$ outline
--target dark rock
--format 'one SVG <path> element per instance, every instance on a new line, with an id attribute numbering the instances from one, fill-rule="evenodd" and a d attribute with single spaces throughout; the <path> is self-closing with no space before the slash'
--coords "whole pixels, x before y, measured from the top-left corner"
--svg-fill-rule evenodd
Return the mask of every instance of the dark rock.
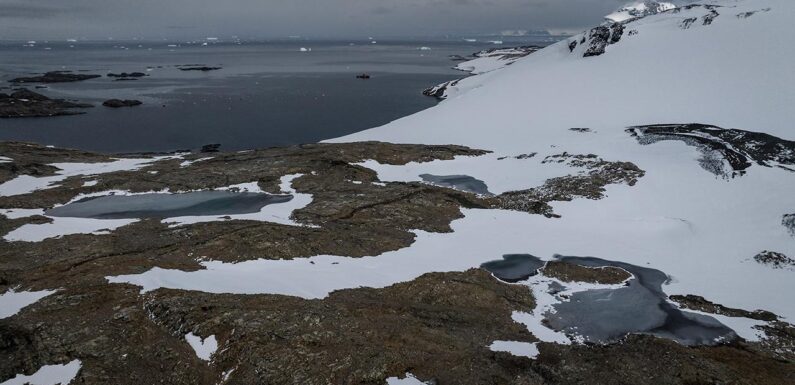
<path id="1" fill-rule="evenodd" d="M 708 26 L 706 25 L 711 25 L 715 18 L 719 17 L 719 13 L 714 9 L 710 9 L 709 13 L 702 18 L 703 25 Z"/>
<path id="2" fill-rule="evenodd" d="M 750 311 L 732 308 L 713 303 L 700 296 L 692 295 L 671 295 L 670 299 L 686 309 L 696 310 L 712 314 L 725 315 L 731 317 L 741 317 L 769 322 L 779 320 L 778 316 L 771 312 L 763 310 Z"/>
<path id="3" fill-rule="evenodd" d="M 783 253 L 765 250 L 755 256 L 754 255 L 754 260 L 759 263 L 765 265 L 769 266 L 775 269 L 780 269 L 791 268 L 795 267 L 795 260 L 788 257 Z"/>
<path id="4" fill-rule="evenodd" d="M 180 67 L 178 68 L 182 71 L 198 71 L 205 72 L 219 70 L 223 68 L 221 67 L 217 67 L 201 66 L 197 66 L 195 67 Z"/>
<path id="5" fill-rule="evenodd" d="M 559 217 L 548 203 L 555 201 L 570 201 L 576 198 L 584 198 L 596 200 L 604 198 L 605 186 L 612 184 L 625 184 L 633 187 L 642 176 L 646 173 L 631 162 L 612 162 L 606 161 L 592 154 L 586 155 L 573 155 L 565 153 L 546 157 L 541 163 L 564 163 L 571 167 L 584 169 L 579 175 L 570 175 L 548 179 L 542 186 L 524 190 L 506 192 L 492 199 L 493 207 L 520 211 L 552 217 Z"/>
<path id="6" fill-rule="evenodd" d="M 584 266 L 562 261 L 550 261 L 543 267 L 542 272 L 546 276 L 558 279 L 563 282 L 583 282 L 596 284 L 613 285 L 620 284 L 631 278 L 632 274 L 621 268 L 612 266 L 599 267 L 599 268 Z"/>
<path id="7" fill-rule="evenodd" d="M 123 78 L 135 78 L 148 76 L 147 74 L 140 72 L 133 72 L 131 73 L 123 72 L 119 74 L 111 73 L 107 74 L 108 77 Z"/>
<path id="8" fill-rule="evenodd" d="M 787 229 L 791 236 L 795 237 L 795 213 L 791 213 L 793 214 L 787 214 L 783 215 L 782 220 L 782 225 Z"/>
<path id="9" fill-rule="evenodd" d="M 423 91 L 423 95 L 427 96 L 434 97 L 441 100 L 447 98 L 446 92 L 449 87 L 455 86 L 459 83 L 460 79 L 446 82 L 433 87 L 427 89 Z"/>
<path id="10" fill-rule="evenodd" d="M 571 131 L 583 133 L 588 133 L 593 131 L 589 128 L 586 128 L 578 127 L 576 128 L 570 128 L 569 130 Z"/>
<path id="11" fill-rule="evenodd" d="M 369 79 L 372 77 L 368 74 L 364 73 L 356 76 L 357 79 Z"/>
<path id="12" fill-rule="evenodd" d="M 568 47 L 571 53 L 577 46 L 577 41 L 575 40 L 576 41 L 571 41 L 568 46 Z"/>
<path id="13" fill-rule="evenodd" d="M 208 144 L 203 146 L 202 147 L 200 151 L 200 152 L 205 153 L 210 153 L 219 152 L 219 148 L 221 147 L 221 144 Z"/>
<path id="14" fill-rule="evenodd" d="M 619 42 L 625 30 L 625 26 L 624 25 L 620 23 L 616 23 L 611 26 L 611 31 L 610 44 L 614 44 Z"/>
<path id="15" fill-rule="evenodd" d="M 84 112 L 75 111 L 72 109 L 87 108 L 93 107 L 92 105 L 72 102 L 60 99 L 51 99 L 41 94 L 25 89 L 19 89 L 10 94 L 0 94 L 0 118 L 39 117 L 44 117 L 70 115 L 80 114 Z"/>
<path id="16" fill-rule="evenodd" d="M 103 102 L 103 106 L 113 108 L 130 107 L 142 105 L 142 102 L 137 100 L 125 100 L 115 99 L 111 99 Z"/>
<path id="17" fill-rule="evenodd" d="M 729 177 L 744 175 L 745 171 L 755 163 L 761 166 L 770 167 L 776 167 L 790 171 L 795 172 L 795 141 L 790 141 L 767 134 L 735 129 L 725 129 L 714 126 L 692 123 L 694 124 L 666 124 L 630 127 L 626 131 L 633 135 L 641 144 L 646 145 L 665 140 L 679 140 L 699 148 L 703 155 L 699 162 L 704 169 L 720 176 Z M 724 170 L 724 162 L 730 166 L 731 171 Z"/>
<path id="18" fill-rule="evenodd" d="M 75 74 L 59 71 L 54 71 L 52 72 L 48 72 L 41 76 L 29 77 L 21 77 L 10 80 L 11 83 L 50 83 L 71 82 L 87 80 L 101 77 L 101 75 L 95 75 Z"/>
<path id="19" fill-rule="evenodd" d="M 685 29 L 689 29 L 697 20 L 697 18 L 685 18 L 680 24 L 680 28 Z"/>

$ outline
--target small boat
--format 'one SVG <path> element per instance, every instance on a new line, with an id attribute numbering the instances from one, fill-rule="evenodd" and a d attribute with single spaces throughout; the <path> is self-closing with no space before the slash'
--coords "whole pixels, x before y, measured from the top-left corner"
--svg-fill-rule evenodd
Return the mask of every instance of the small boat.
<path id="1" fill-rule="evenodd" d="M 370 79 L 371 76 L 369 74 L 363 73 L 364 74 L 357 75 L 356 78 L 359 79 Z"/>

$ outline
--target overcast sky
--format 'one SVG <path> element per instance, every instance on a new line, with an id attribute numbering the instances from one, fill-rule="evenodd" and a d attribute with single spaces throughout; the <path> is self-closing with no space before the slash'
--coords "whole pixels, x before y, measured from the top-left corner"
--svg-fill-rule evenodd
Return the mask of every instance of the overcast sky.
<path id="1" fill-rule="evenodd" d="M 387 36 L 459 35 L 494 32 L 511 29 L 543 29 L 576 31 L 600 22 L 603 17 L 629 0 L 214 0 L 0 0 L 0 39 L 123 38 L 184 38 L 214 36 L 279 37 L 294 35 L 318 37 Z"/>

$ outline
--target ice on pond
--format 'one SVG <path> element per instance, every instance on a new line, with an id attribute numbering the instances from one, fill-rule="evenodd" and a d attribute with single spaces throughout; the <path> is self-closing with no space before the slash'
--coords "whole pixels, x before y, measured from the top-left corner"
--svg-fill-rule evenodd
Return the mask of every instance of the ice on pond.
<path id="1" fill-rule="evenodd" d="M 466 175 L 451 175 L 443 176 L 427 174 L 423 174 L 419 177 L 427 183 L 443 187 L 446 187 L 482 195 L 494 195 L 488 191 L 488 186 L 483 181 Z"/>
<path id="2" fill-rule="evenodd" d="M 288 202 L 292 199 L 292 195 L 276 195 L 259 193 L 224 191 L 197 191 L 188 193 L 172 194 L 157 193 L 134 195 L 110 195 L 87 198 L 45 211 L 46 216 L 61 217 L 105 219 L 162 218 L 189 216 L 250 214 L 258 212 L 266 205 Z"/>
<path id="3" fill-rule="evenodd" d="M 635 276 L 624 287 L 586 290 L 574 293 L 568 300 L 552 306 L 554 310 L 545 314 L 549 326 L 554 329 L 582 337 L 586 342 L 603 343 L 616 341 L 629 333 L 646 333 L 673 340 L 686 345 L 711 345 L 736 338 L 736 333 L 713 317 L 704 314 L 682 311 L 668 301 L 662 287 L 670 278 L 661 271 L 619 262 L 614 262 L 592 257 L 560 257 L 562 261 L 588 267 L 604 267 L 609 266 L 622 268 Z"/>

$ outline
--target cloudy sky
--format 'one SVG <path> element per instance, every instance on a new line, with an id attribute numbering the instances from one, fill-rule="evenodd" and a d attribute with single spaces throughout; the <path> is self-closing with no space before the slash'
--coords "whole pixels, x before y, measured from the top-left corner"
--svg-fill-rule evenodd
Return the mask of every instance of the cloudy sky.
<path id="1" fill-rule="evenodd" d="M 279 37 L 294 35 L 321 37 L 382 36 L 412 36 L 487 33 L 510 29 L 541 29 L 576 31 L 599 22 L 603 16 L 624 4 L 627 0 L 143 0 L 0 0 L 0 39 L 119 38 L 185 38 L 214 36 Z"/>

